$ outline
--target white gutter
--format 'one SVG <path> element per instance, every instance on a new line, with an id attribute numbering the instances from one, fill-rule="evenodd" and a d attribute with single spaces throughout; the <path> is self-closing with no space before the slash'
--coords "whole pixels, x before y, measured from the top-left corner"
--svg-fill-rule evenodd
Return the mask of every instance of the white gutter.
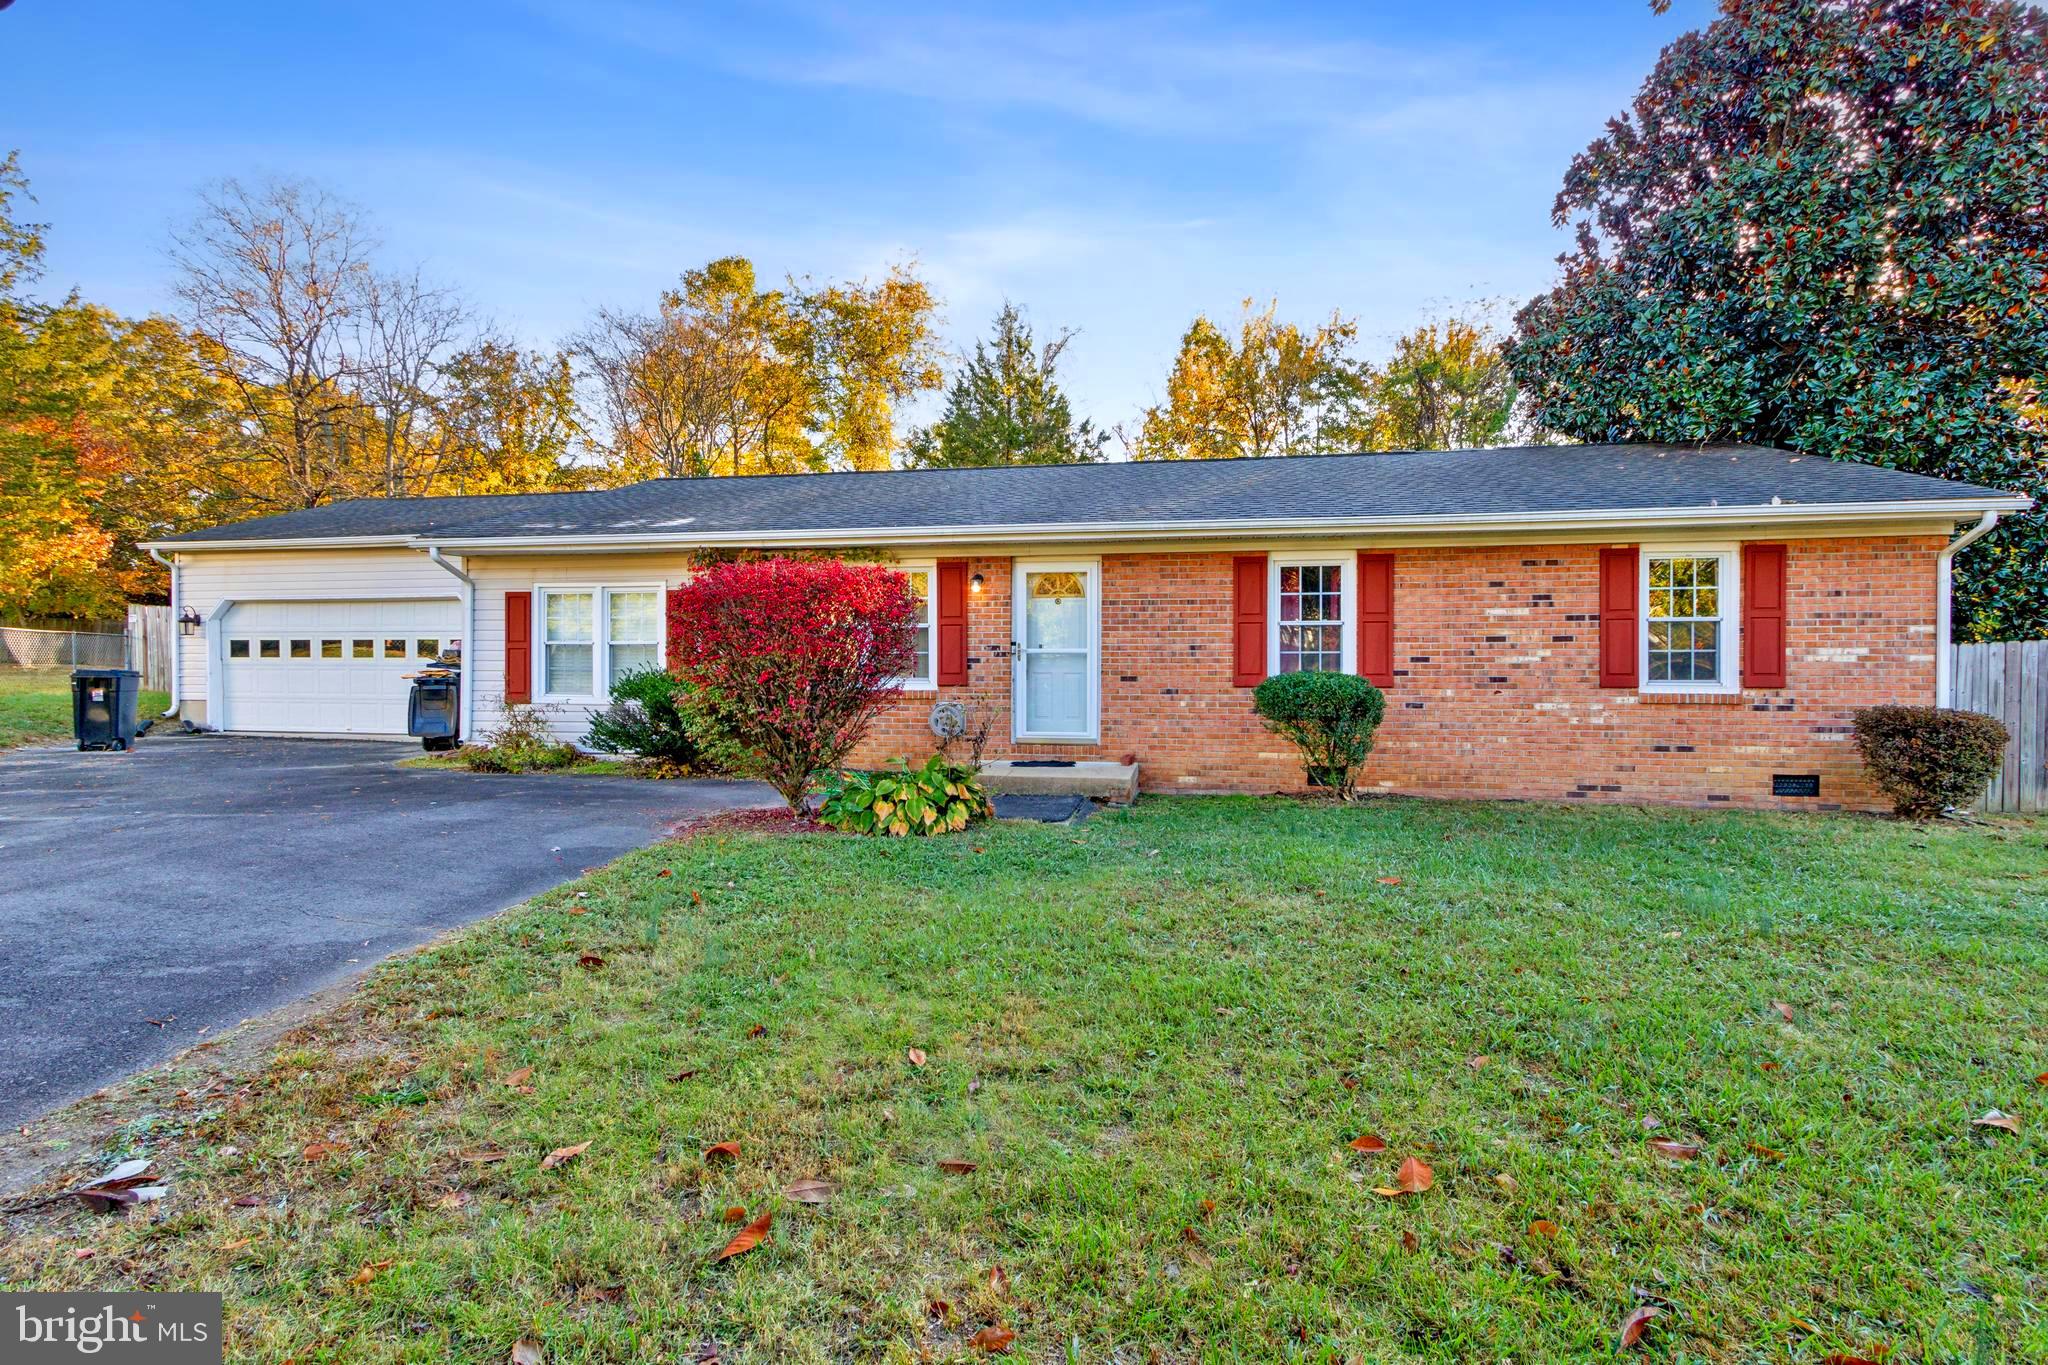
<path id="1" fill-rule="evenodd" d="M 1179 538 L 1230 535 L 1266 537 L 1341 533 L 1460 530 L 1525 531 L 1613 528 L 1619 535 L 1645 525 L 1721 526 L 1756 523 L 1837 522 L 1958 519 L 1994 511 L 2021 511 L 2033 506 L 2030 498 L 2013 496 L 1990 499 L 1901 500 L 1860 503 L 1773 504 L 1723 507 L 1603 509 L 1549 513 L 1466 513 L 1414 516 L 1174 520 L 834 528 L 693 532 L 686 517 L 643 530 L 556 536 L 542 533 L 469 538 L 437 536 L 430 543 L 459 553 L 476 550 L 623 549 L 686 549 L 697 545 L 796 546 L 913 543 L 1037 541 L 1049 539 Z M 235 550 L 393 546 L 425 550 L 430 540 L 416 535 L 177 542 L 166 545 L 175 550 Z"/>
<path id="2" fill-rule="evenodd" d="M 173 718 L 180 708 L 180 681 L 182 670 L 182 628 L 178 622 L 180 599 L 179 587 L 180 581 L 179 566 L 174 559 L 168 559 L 155 547 L 146 547 L 152 557 L 169 570 L 169 608 L 173 632 L 171 641 L 172 669 L 169 681 L 169 705 L 160 718 Z"/>
<path id="3" fill-rule="evenodd" d="M 280 537 L 257 539 L 233 539 L 214 541 L 191 541 L 185 540 L 142 542 L 139 546 L 154 553 L 158 548 L 173 551 L 296 548 L 311 546 L 335 548 L 421 548 L 424 542 L 411 532 L 372 536 Z"/>
<path id="4" fill-rule="evenodd" d="M 1989 533 L 2000 519 L 1998 510 L 1985 510 L 1977 524 L 1948 543 L 1938 556 L 1937 575 L 1938 596 L 1935 634 L 1936 658 L 1936 707 L 1949 708 L 1953 703 L 1952 584 L 1952 566 L 1955 555 Z"/>
<path id="5" fill-rule="evenodd" d="M 473 657 L 476 584 L 469 574 L 446 559 L 438 545 L 424 546 L 427 557 L 435 564 L 457 578 L 462 585 L 461 594 L 463 621 L 462 655 L 463 673 L 459 694 L 459 732 L 462 742 L 468 743 L 473 735 L 474 695 L 474 680 Z"/>

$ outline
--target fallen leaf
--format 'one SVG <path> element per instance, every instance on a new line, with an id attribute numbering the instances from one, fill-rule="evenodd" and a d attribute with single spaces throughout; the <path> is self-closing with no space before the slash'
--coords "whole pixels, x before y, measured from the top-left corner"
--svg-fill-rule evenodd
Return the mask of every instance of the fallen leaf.
<path id="1" fill-rule="evenodd" d="M 980 1329 L 968 1339 L 968 1344 L 976 1349 L 989 1354 L 1007 1354 L 1016 1334 L 1011 1329 L 995 1326 L 988 1326 Z"/>
<path id="2" fill-rule="evenodd" d="M 1386 1144 L 1383 1139 L 1373 1133 L 1366 1133 L 1352 1140 L 1348 1145 L 1355 1150 L 1368 1153 L 1379 1152 L 1385 1150 Z"/>
<path id="3" fill-rule="evenodd" d="M 784 1191 L 785 1197 L 793 1201 L 810 1205 L 821 1205 L 827 1203 L 836 1192 L 837 1187 L 831 1181 L 815 1178 L 805 1178 L 793 1182 Z"/>
<path id="4" fill-rule="evenodd" d="M 655 874 L 659 878 L 670 878 L 673 874 L 672 869 L 664 867 Z"/>
<path id="5" fill-rule="evenodd" d="M 2043 1072 L 2034 1078 L 2036 1085 L 2048 1086 L 2048 1072 Z"/>
<path id="6" fill-rule="evenodd" d="M 2019 1132 L 2019 1120 L 2014 1116 L 2006 1114 L 1994 1108 L 1988 1111 L 1983 1115 L 1971 1120 L 1971 1126 L 1996 1128 L 2015 1133 Z"/>
<path id="7" fill-rule="evenodd" d="M 541 1169 L 552 1169 L 579 1157 L 591 1144 L 590 1140 L 580 1143 L 555 1149 L 544 1158 L 541 1164 Z"/>
<path id="8" fill-rule="evenodd" d="M 605 966 L 605 961 L 598 953 L 586 951 L 580 954 L 578 960 L 579 965 L 587 969 L 594 970 L 599 969 Z"/>
<path id="9" fill-rule="evenodd" d="M 306 1144 L 301 1153 L 302 1159 L 310 1162 L 323 1160 L 329 1156 L 348 1150 L 345 1143 L 316 1140 Z"/>
<path id="10" fill-rule="evenodd" d="M 1530 1235 L 1551 1238 L 1557 1237 L 1561 1231 L 1558 1225 L 1552 1221 L 1544 1219 L 1538 1219 L 1531 1223 L 1528 1230 Z"/>
<path id="11" fill-rule="evenodd" d="M 1823 1358 L 1822 1365 L 1884 1365 L 1879 1359 L 1848 1353 L 1831 1353 Z"/>
<path id="12" fill-rule="evenodd" d="M 541 1346 L 537 1343 L 524 1339 L 514 1344 L 508 1365 L 545 1365 L 545 1356 Z"/>
<path id="13" fill-rule="evenodd" d="M 392 1266 L 395 1261 L 388 1259 L 371 1263 L 364 1263 L 355 1275 L 350 1278 L 348 1282 L 351 1286 L 365 1286 L 372 1282 L 378 1274 Z"/>
<path id="14" fill-rule="evenodd" d="M 1662 1126 L 1661 1120 L 1653 1115 L 1645 1115 L 1641 1120 L 1641 1126 L 1646 1131 L 1654 1131 Z"/>
<path id="15" fill-rule="evenodd" d="M 1397 1171 L 1395 1185 L 1391 1187 L 1375 1187 L 1375 1193 L 1391 1198 L 1424 1192 L 1433 1186 L 1433 1170 L 1417 1158 L 1411 1156 L 1403 1160 Z"/>
<path id="16" fill-rule="evenodd" d="M 927 1057 L 926 1053 L 917 1047 L 909 1047 L 907 1051 L 907 1057 L 910 1064 L 914 1067 L 921 1068 L 926 1065 Z"/>
<path id="17" fill-rule="evenodd" d="M 679 1072 L 667 1078 L 673 1083 L 678 1083 L 689 1079 L 699 1074 L 699 1069 L 691 1068 Z"/>
<path id="18" fill-rule="evenodd" d="M 693 904 L 701 907 L 705 903 L 700 891 L 693 888 L 690 893 Z"/>
<path id="19" fill-rule="evenodd" d="M 1689 1160 L 1697 1157 L 1701 1150 L 1699 1146 L 1672 1139 L 1651 1139 L 1647 1145 L 1658 1154 L 1674 1160 Z"/>
<path id="20" fill-rule="evenodd" d="M 1781 1064 L 1775 1061 L 1765 1061 L 1760 1064 L 1760 1069 L 1769 1072 L 1776 1071 L 1781 1069 Z"/>
<path id="21" fill-rule="evenodd" d="M 470 1199 L 470 1195 L 465 1191 L 459 1190 L 451 1190 L 444 1193 L 434 1201 L 433 1207 L 443 1210 L 456 1210 L 466 1206 Z"/>
<path id="22" fill-rule="evenodd" d="M 92 1248 L 78 1248 L 73 1250 L 71 1254 L 74 1261 L 80 1261 L 91 1258 L 96 1254 L 96 1250 Z"/>
<path id="23" fill-rule="evenodd" d="M 1398 886 L 1402 884 L 1402 878 L 1397 876 L 1382 876 L 1377 879 L 1380 884 L 1390 886 Z"/>
<path id="24" fill-rule="evenodd" d="M 501 1149 L 487 1148 L 465 1150 L 457 1153 L 457 1160 L 469 1164 L 491 1164 L 507 1160 L 509 1154 Z"/>
<path id="25" fill-rule="evenodd" d="M 1468 1059 L 1466 1065 L 1470 1068 L 1476 1070 L 1480 1069 L 1487 1065 L 1491 1059 L 1486 1055 L 1477 1055 Z"/>
<path id="26" fill-rule="evenodd" d="M 978 1163 L 962 1159 L 952 1158 L 941 1159 L 936 1163 L 939 1169 L 948 1173 L 957 1174 L 964 1174 L 971 1173 L 978 1168 Z"/>
<path id="27" fill-rule="evenodd" d="M 1505 1173 L 1496 1173 L 1492 1178 L 1494 1183 L 1503 1190 L 1511 1195 L 1517 1192 L 1519 1186 L 1512 1176 Z"/>
<path id="28" fill-rule="evenodd" d="M 1617 1350 L 1625 1350 L 1636 1345 L 1641 1339 L 1648 1322 L 1662 1314 L 1663 1310 L 1655 1305 L 1645 1305 L 1635 1309 L 1624 1318 L 1620 1326 Z"/>
<path id="29" fill-rule="evenodd" d="M 1418 1235 L 1411 1230 L 1403 1230 L 1401 1237 L 1401 1242 L 1404 1250 L 1411 1254 L 1419 1251 L 1420 1244 Z"/>
<path id="30" fill-rule="evenodd" d="M 708 1163 L 720 1160 L 736 1161 L 740 1154 L 740 1143 L 735 1140 L 725 1140 L 704 1148 L 703 1159 Z"/>
<path id="31" fill-rule="evenodd" d="M 1775 1011 L 1788 1023 L 1795 1021 L 1795 1013 L 1792 1007 L 1786 1002 L 1773 1000 L 1770 1007 Z"/>
<path id="32" fill-rule="evenodd" d="M 572 906 L 565 912 L 572 917 L 584 915 L 588 913 L 588 906 L 579 903 Z"/>
<path id="33" fill-rule="evenodd" d="M 1356 1090 L 1360 1082 L 1354 1077 L 1346 1077 L 1340 1078 L 1340 1082 L 1346 1090 Z"/>
<path id="34" fill-rule="evenodd" d="M 1201 1201 L 1200 1206 L 1203 1212 L 1205 1218 L 1213 1217 L 1217 1207 L 1216 1202 L 1212 1199 L 1206 1198 Z"/>
<path id="35" fill-rule="evenodd" d="M 722 1221 L 732 1225 L 746 1222 L 746 1213 L 743 1206 L 736 1205 L 727 1208 L 722 1215 Z"/>
<path id="36" fill-rule="evenodd" d="M 1785 1153 L 1776 1149 L 1757 1143 L 1752 1142 L 1745 1145 L 1748 1151 L 1757 1156 L 1774 1161 L 1782 1161 L 1785 1157 Z"/>
<path id="37" fill-rule="evenodd" d="M 230 1201 L 231 1206 L 236 1207 L 248 1208 L 261 1207 L 265 1202 L 260 1196 L 252 1195 L 243 1195 Z"/>
<path id="38" fill-rule="evenodd" d="M 503 1084 L 510 1088 L 531 1093 L 531 1088 L 526 1083 L 532 1075 L 533 1070 L 532 1066 L 525 1066 L 511 1073 L 504 1078 Z"/>
<path id="39" fill-rule="evenodd" d="M 1002 1294 L 1007 1292 L 1008 1286 L 1008 1276 L 1000 1264 L 991 1267 L 987 1277 L 987 1286 L 991 1292 Z"/>
<path id="40" fill-rule="evenodd" d="M 947 1300 L 935 1297 L 928 1297 L 926 1303 L 926 1312 L 928 1316 L 938 1320 L 943 1320 L 950 1316 L 952 1309 L 951 1303 Z"/>
<path id="41" fill-rule="evenodd" d="M 764 1213 L 734 1236 L 714 1258 L 714 1262 L 721 1262 L 752 1250 L 759 1245 L 766 1235 L 772 1223 L 772 1211 Z"/>
<path id="42" fill-rule="evenodd" d="M 746 1035 L 749 1038 L 756 1038 L 765 1037 L 767 1033 L 766 1025 L 756 1024 L 749 1029 Z"/>

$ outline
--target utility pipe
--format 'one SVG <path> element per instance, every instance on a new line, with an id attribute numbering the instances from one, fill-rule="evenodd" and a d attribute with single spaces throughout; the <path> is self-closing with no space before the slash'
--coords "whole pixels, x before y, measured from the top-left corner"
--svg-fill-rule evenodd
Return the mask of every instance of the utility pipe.
<path id="1" fill-rule="evenodd" d="M 1952 568 L 1954 556 L 1990 532 L 2001 518 L 1997 510 L 1986 510 L 1976 524 L 1947 544 L 1938 557 L 1938 593 L 1936 627 L 1936 706 L 1949 709 L 1953 702 L 1952 587 Z"/>
<path id="2" fill-rule="evenodd" d="M 171 559 L 167 559 L 158 549 L 150 548 L 149 554 L 168 569 L 170 586 L 169 597 L 169 609 L 174 633 L 172 639 L 172 668 L 169 681 L 169 705 L 160 718 L 175 718 L 180 706 L 180 680 L 182 672 L 182 627 L 178 621 L 180 606 L 180 576 L 178 563 Z"/>

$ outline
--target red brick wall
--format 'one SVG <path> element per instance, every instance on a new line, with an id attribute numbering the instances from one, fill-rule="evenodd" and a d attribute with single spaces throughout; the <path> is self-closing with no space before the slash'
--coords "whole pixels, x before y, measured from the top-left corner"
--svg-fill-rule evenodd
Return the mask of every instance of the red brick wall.
<path id="1" fill-rule="evenodd" d="M 1861 773 L 1849 728 L 1852 709 L 1882 701 L 1933 701 L 1936 537 L 1867 537 L 1789 542 L 1787 687 L 1710 700 L 1665 698 L 1597 686 L 1597 545 L 1401 549 L 1395 559 L 1395 667 L 1387 714 L 1361 787 L 1427 795 L 1655 802 L 1798 808 L 1886 808 Z M 940 696 L 978 699 L 996 715 L 987 757 L 1137 758 L 1145 790 L 1297 790 L 1303 783 L 1295 755 L 1252 714 L 1250 690 L 1231 686 L 1231 554 L 1224 552 L 1103 555 L 1101 743 L 1093 745 L 1016 744 L 1009 736 L 1010 560 L 978 557 L 970 566 L 985 584 L 969 601 L 969 687 L 941 689 Z M 855 756 L 861 763 L 931 751 L 927 719 L 934 693 L 906 693 Z M 1771 798 L 1772 773 L 1820 773 L 1821 799 Z"/>

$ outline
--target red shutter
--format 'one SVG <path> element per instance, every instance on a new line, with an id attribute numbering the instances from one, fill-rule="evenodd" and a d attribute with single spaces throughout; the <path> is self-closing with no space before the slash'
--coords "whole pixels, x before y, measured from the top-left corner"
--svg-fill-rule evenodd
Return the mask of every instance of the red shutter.
<path id="1" fill-rule="evenodd" d="M 965 686 L 968 681 L 967 672 L 968 630 L 967 625 L 968 561 L 961 559 L 944 559 L 937 562 L 935 615 L 936 683 L 942 686 Z"/>
<path id="2" fill-rule="evenodd" d="M 1631 688 L 1638 685 L 1638 550 L 1634 546 L 1603 548 L 1600 552 L 1600 577 L 1599 686 L 1609 688 Z"/>
<path id="3" fill-rule="evenodd" d="M 1394 555 L 1382 553 L 1360 553 L 1357 560 L 1358 580 L 1357 588 L 1358 620 L 1357 627 L 1358 673 L 1380 688 L 1393 686 L 1393 633 Z"/>
<path id="4" fill-rule="evenodd" d="M 678 633 L 673 621 L 672 612 L 676 590 L 664 586 L 661 601 L 661 628 L 664 645 L 664 659 L 666 670 L 675 675 L 679 662 Z"/>
<path id="5" fill-rule="evenodd" d="M 1748 544 L 1743 547 L 1741 674 L 1742 686 L 1752 688 L 1781 688 L 1786 686 L 1786 547 L 1781 544 Z"/>
<path id="6" fill-rule="evenodd" d="M 1234 686 L 1251 688 L 1265 679 L 1267 664 L 1267 558 L 1264 554 L 1235 556 L 1233 560 L 1233 602 Z"/>
<path id="7" fill-rule="evenodd" d="M 528 703 L 531 699 L 531 660 L 532 594 L 526 591 L 505 592 L 505 663 L 504 696 L 507 703 Z"/>

